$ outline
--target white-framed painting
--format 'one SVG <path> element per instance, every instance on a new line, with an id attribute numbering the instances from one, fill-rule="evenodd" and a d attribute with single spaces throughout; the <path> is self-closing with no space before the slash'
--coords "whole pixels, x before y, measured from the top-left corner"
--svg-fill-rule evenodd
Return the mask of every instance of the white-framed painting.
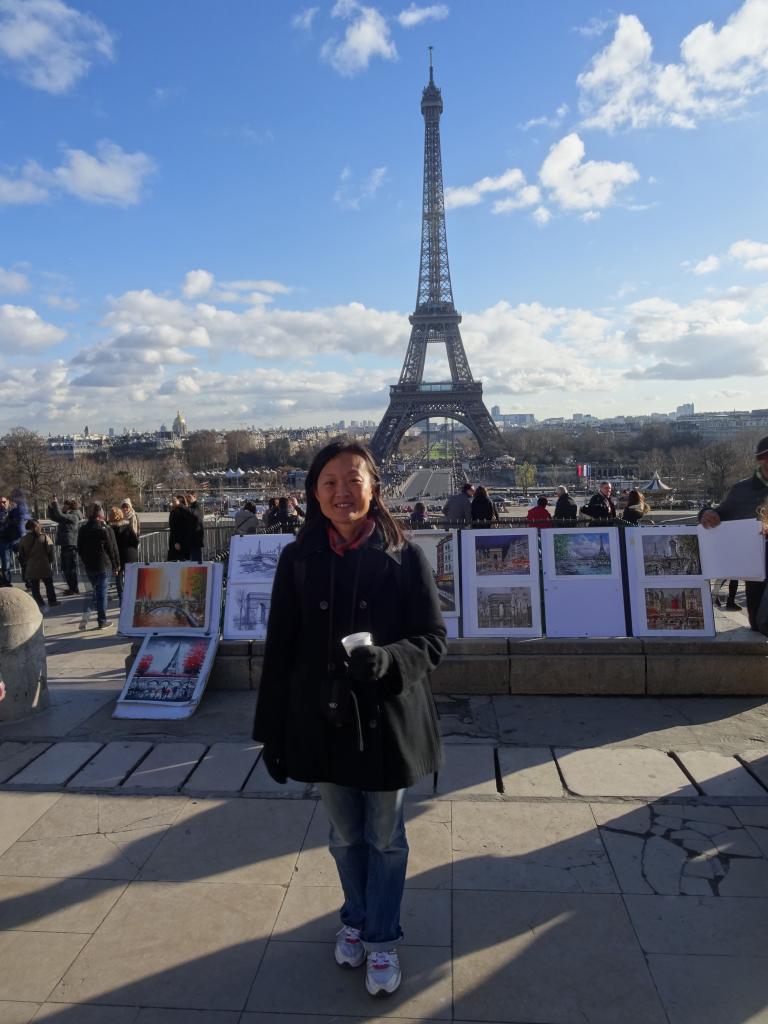
<path id="1" fill-rule="evenodd" d="M 667 580 L 653 585 L 641 584 L 638 591 L 638 600 L 633 608 L 633 627 L 635 635 L 654 637 L 715 636 L 714 615 L 709 584 L 674 583 Z"/>
<path id="2" fill-rule="evenodd" d="M 223 639 L 265 640 L 271 602 L 271 588 L 254 583 L 229 583 L 226 590 L 223 630 Z"/>
<path id="3" fill-rule="evenodd" d="M 622 577 L 619 527 L 586 527 L 541 529 L 541 542 L 545 631 L 550 637 L 622 637 L 627 635 L 627 624 Z"/>
<path id="4" fill-rule="evenodd" d="M 218 636 L 195 636 L 178 634 L 154 634 L 145 636 L 113 711 L 113 717 L 136 719 L 181 719 L 189 717 L 194 713 L 202 697 L 215 656 L 218 643 Z"/>
<path id="5" fill-rule="evenodd" d="M 541 636 L 541 614 L 537 530 L 533 528 L 499 528 L 461 531 L 461 542 L 463 636 L 467 637 L 494 636 Z"/>
<path id="6" fill-rule="evenodd" d="M 218 633 L 220 610 L 223 567 L 217 563 L 167 562 L 144 564 L 138 562 L 126 564 L 123 599 L 121 604 L 119 620 L 119 632 L 124 635 L 147 635 L 160 632 L 197 634 Z"/>
<path id="7" fill-rule="evenodd" d="M 460 605 L 458 579 L 459 564 L 458 555 L 458 535 L 456 530 L 421 530 L 408 532 L 408 540 L 420 547 L 429 563 L 440 601 L 440 608 L 445 619 L 458 618 L 460 614 Z"/>
<path id="8" fill-rule="evenodd" d="M 699 538 L 697 526 L 653 526 L 630 529 L 625 534 L 628 559 L 633 559 L 638 578 L 653 581 L 661 577 L 674 577 L 703 578 L 703 572 Z"/>
<path id="9" fill-rule="evenodd" d="M 230 546 L 228 568 L 228 583 L 247 583 L 253 585 L 260 585 L 262 589 L 271 590 L 278 560 L 282 551 L 289 543 L 293 543 L 293 536 L 285 534 L 250 534 L 246 535 L 232 535 Z"/>

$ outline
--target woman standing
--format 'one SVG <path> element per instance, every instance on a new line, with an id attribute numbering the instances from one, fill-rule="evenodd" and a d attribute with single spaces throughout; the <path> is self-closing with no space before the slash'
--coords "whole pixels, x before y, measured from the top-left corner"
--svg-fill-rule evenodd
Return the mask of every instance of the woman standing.
<path id="1" fill-rule="evenodd" d="M 114 533 L 120 560 L 120 570 L 115 575 L 115 580 L 118 598 L 120 605 L 122 600 L 126 563 L 138 562 L 139 539 L 134 530 L 131 519 L 126 519 L 121 509 L 114 505 L 110 510 L 108 516 L 109 525 Z"/>
<path id="2" fill-rule="evenodd" d="M 498 513 L 494 504 L 489 497 L 487 489 L 481 485 L 476 488 L 471 504 L 472 526 L 478 526 L 489 525 L 494 521 L 498 521 Z"/>
<path id="3" fill-rule="evenodd" d="M 49 537 L 45 535 L 39 522 L 35 519 L 28 519 L 25 524 L 26 532 L 19 545 L 19 560 L 24 572 L 24 579 L 29 585 L 32 596 L 40 607 L 45 606 L 40 591 L 40 581 L 44 583 L 49 606 L 54 606 L 58 604 L 52 577 L 53 543 Z"/>
<path id="4" fill-rule="evenodd" d="M 317 783 L 331 823 L 329 845 L 338 870 L 344 896 L 334 958 L 340 966 L 358 967 L 367 961 L 366 989 L 372 995 L 393 993 L 400 985 L 401 971 L 396 947 L 402 939 L 400 911 L 408 854 L 403 817 L 404 790 L 439 766 L 440 740 L 428 676 L 446 653 L 445 629 L 430 568 L 419 547 L 408 543 L 381 500 L 379 474 L 367 448 L 335 441 L 316 455 L 306 479 L 307 517 L 296 541 L 283 549 L 275 576 L 262 677 L 253 736 L 264 743 L 264 761 L 272 777 L 282 783 L 288 778 Z M 368 631 L 374 641 L 346 653 L 341 638 Z"/>
<path id="5" fill-rule="evenodd" d="M 169 548 L 167 561 L 190 561 L 192 547 L 198 527 L 198 522 L 194 514 L 188 509 L 186 497 L 182 494 L 173 496 L 169 516 Z"/>
<path id="6" fill-rule="evenodd" d="M 645 500 L 643 495 L 637 488 L 629 491 L 624 509 L 622 513 L 622 517 L 624 521 L 631 525 L 637 525 L 640 520 L 651 511 Z"/>

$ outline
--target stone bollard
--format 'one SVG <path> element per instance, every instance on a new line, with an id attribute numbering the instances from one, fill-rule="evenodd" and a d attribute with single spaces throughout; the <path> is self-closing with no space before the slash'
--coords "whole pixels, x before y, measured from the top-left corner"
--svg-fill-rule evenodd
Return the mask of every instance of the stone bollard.
<path id="1" fill-rule="evenodd" d="M 41 613 L 35 601 L 25 592 L 16 587 L 0 588 L 0 681 L 4 684 L 5 696 L 0 702 L 0 724 L 16 721 L 46 708 L 49 702 L 45 648 Z"/>

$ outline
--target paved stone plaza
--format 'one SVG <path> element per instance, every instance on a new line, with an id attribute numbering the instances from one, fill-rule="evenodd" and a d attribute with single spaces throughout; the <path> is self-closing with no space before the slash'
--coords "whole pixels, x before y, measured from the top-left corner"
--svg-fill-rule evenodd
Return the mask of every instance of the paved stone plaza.
<path id="1" fill-rule="evenodd" d="M 117 721 L 110 716 L 130 644 L 112 631 L 78 633 L 78 598 L 46 614 L 52 707 L 33 719 L 0 729 L 0 1024 L 52 1021 L 71 1024 L 325 1024 L 333 1018 L 479 1021 L 536 1024 L 768 1024 L 768 702 L 760 698 L 439 697 L 446 752 L 444 770 L 412 791 L 408 806 L 411 859 L 404 907 L 403 986 L 387 1000 L 366 995 L 361 971 L 342 971 L 331 960 L 341 894 L 326 844 L 325 816 L 310 787 L 272 785 L 249 736 L 255 693 L 211 691 L 191 721 L 171 723 Z"/>

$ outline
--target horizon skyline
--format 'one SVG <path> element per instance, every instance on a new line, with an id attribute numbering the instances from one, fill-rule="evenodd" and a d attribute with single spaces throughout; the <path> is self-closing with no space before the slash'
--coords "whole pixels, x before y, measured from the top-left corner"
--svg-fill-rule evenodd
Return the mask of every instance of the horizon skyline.
<path id="1" fill-rule="evenodd" d="M 683 0 L 669 10 L 638 0 L 611 15 L 591 0 L 574 12 L 564 0 L 553 0 L 544 18 L 533 0 L 511 6 L 496 0 L 483 7 L 346 0 L 309 6 L 233 1 L 224 19 L 208 0 L 135 1 L 129 8 L 60 0 L 6 0 L 0 8 L 0 76 L 7 143 L 0 179 L 0 433 L 23 424 L 44 434 L 77 433 L 87 424 L 124 425 L 114 406 L 125 403 L 138 430 L 156 430 L 179 405 L 195 423 L 306 429 L 343 420 L 381 420 L 405 358 L 418 274 L 423 136 L 419 102 L 428 77 L 427 46 L 434 46 L 435 80 L 446 104 L 441 124 L 449 260 L 464 344 L 486 405 L 542 419 L 591 412 L 601 419 L 694 402 L 698 412 L 760 409 L 768 361 L 768 221 L 763 197 L 768 79 L 768 0 Z M 445 358 L 428 362 L 424 380 L 448 379 Z"/>

